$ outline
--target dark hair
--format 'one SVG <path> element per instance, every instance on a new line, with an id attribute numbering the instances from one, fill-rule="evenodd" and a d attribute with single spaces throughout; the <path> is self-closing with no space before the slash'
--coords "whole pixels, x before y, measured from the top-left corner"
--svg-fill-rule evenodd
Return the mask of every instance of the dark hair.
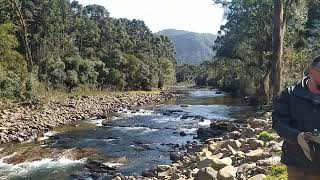
<path id="1" fill-rule="evenodd" d="M 320 56 L 317 57 L 316 56 L 312 62 L 311 67 L 315 67 L 318 66 L 319 62 L 320 63 Z"/>

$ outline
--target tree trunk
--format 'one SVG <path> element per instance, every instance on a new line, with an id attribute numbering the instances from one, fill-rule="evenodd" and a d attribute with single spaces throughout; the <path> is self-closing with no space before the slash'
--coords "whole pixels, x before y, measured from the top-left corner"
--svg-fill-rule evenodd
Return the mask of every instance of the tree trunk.
<path id="1" fill-rule="evenodd" d="M 274 0 L 274 17 L 273 22 L 274 26 L 273 31 L 273 57 L 271 65 L 271 72 L 272 98 L 274 103 L 276 99 L 281 92 L 282 82 L 281 84 L 282 76 L 282 62 L 283 50 L 284 32 L 284 28 L 285 24 L 284 19 L 284 8 L 285 0 Z"/>

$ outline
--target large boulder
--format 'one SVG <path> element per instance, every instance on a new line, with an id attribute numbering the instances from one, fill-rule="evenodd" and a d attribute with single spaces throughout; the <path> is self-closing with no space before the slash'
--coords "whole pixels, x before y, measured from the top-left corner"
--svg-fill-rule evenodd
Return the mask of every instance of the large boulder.
<path id="1" fill-rule="evenodd" d="M 217 171 L 210 167 L 208 167 L 200 169 L 196 175 L 195 174 L 194 180 L 217 180 Z"/>
<path id="2" fill-rule="evenodd" d="M 231 166 L 227 166 L 225 167 L 220 170 L 219 171 L 217 176 L 218 180 L 236 180 L 236 176 L 237 170 L 235 167 Z"/>

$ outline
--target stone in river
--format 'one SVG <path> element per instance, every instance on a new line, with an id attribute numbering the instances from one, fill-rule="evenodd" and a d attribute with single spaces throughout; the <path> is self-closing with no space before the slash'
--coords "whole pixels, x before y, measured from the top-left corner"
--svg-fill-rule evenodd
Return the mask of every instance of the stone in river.
<path id="1" fill-rule="evenodd" d="M 183 131 L 181 131 L 180 134 L 180 136 L 186 136 L 187 134 Z"/>

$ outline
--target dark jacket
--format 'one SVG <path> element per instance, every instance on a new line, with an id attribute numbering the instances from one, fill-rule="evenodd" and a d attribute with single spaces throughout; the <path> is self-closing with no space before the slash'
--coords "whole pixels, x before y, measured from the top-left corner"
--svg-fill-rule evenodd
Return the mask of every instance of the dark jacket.
<path id="1" fill-rule="evenodd" d="M 283 91 L 275 105 L 274 110 L 272 114 L 273 125 L 273 129 L 284 139 L 284 143 L 282 149 L 282 162 L 283 164 L 300 168 L 306 168 L 316 170 L 320 170 L 320 145 L 316 144 L 313 162 L 309 161 L 303 152 L 302 148 L 298 145 L 297 141 L 297 137 L 300 132 L 311 132 L 315 129 L 320 130 L 320 95 L 312 94 L 308 89 L 306 83 L 309 77 L 305 77 L 303 81 L 298 84 Z"/>

